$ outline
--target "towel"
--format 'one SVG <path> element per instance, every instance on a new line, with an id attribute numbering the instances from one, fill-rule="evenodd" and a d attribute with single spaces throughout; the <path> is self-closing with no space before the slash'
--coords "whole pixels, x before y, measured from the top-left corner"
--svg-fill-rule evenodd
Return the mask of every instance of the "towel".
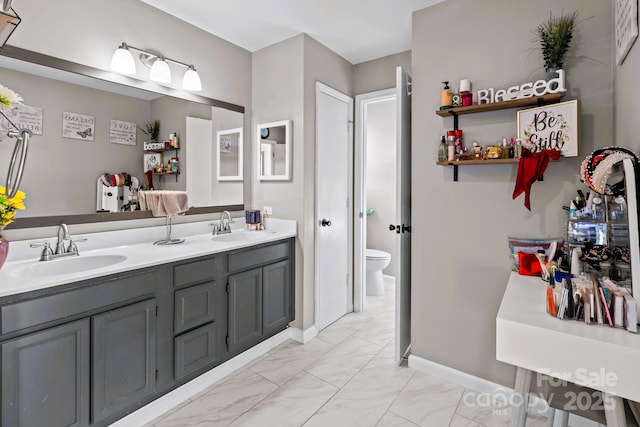
<path id="1" fill-rule="evenodd" d="M 163 190 L 159 191 L 139 191 L 139 199 L 141 210 L 151 210 L 153 217 L 165 217 L 172 218 L 179 214 L 182 214 L 189 210 L 188 203 L 187 191 L 168 191 Z"/>
<path id="2" fill-rule="evenodd" d="M 540 177 L 542 176 L 548 165 L 550 159 L 557 160 L 561 154 L 560 150 L 549 149 L 538 152 L 533 152 L 523 147 L 518 169 L 515 187 L 513 194 L 513 199 L 517 198 L 520 194 L 525 193 L 524 206 L 531 211 L 530 202 L 530 193 L 532 184 Z"/>

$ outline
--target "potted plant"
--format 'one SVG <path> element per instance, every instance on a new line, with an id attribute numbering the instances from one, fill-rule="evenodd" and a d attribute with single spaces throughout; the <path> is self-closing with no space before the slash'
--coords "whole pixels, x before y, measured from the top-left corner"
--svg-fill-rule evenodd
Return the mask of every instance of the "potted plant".
<path id="1" fill-rule="evenodd" d="M 150 142 L 157 142 L 158 140 L 160 129 L 160 122 L 159 120 L 155 120 L 155 121 L 147 123 L 144 129 L 140 128 L 142 132 L 149 136 L 150 140 Z"/>
<path id="2" fill-rule="evenodd" d="M 539 25 L 535 31 L 536 39 L 540 44 L 540 48 L 542 52 L 544 61 L 545 69 L 548 73 L 562 68 L 573 37 L 573 33 L 575 29 L 578 12 L 573 13 L 556 17 L 551 14 L 547 21 Z"/>

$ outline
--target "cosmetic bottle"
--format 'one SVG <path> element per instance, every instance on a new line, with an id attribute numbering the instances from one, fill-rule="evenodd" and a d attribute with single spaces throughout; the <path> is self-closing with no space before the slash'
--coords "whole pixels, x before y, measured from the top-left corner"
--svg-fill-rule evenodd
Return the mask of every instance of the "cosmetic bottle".
<path id="1" fill-rule="evenodd" d="M 441 138 L 441 139 L 440 143 L 438 147 L 438 161 L 440 162 L 447 161 L 447 146 L 444 134 Z"/>
<path id="2" fill-rule="evenodd" d="M 444 86 L 443 90 L 441 92 L 441 109 L 451 108 L 452 107 L 453 99 L 453 92 L 448 85 L 450 83 L 447 81 L 443 81 Z"/>
<path id="3" fill-rule="evenodd" d="M 507 145 L 507 139 L 505 138 L 503 138 L 501 150 L 501 158 L 504 159 L 508 159 L 509 157 L 509 149 Z"/>
<path id="4" fill-rule="evenodd" d="M 455 146 L 453 136 L 449 137 L 448 136 L 447 147 L 447 160 L 450 161 L 454 161 L 455 159 Z"/>

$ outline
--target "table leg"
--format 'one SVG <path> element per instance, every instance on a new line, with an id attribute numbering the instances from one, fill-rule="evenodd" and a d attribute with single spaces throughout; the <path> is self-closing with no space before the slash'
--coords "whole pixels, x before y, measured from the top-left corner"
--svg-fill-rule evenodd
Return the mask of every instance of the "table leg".
<path id="1" fill-rule="evenodd" d="M 623 400 L 621 397 L 609 394 L 603 392 L 603 399 L 605 410 L 605 416 L 607 424 L 607 427 L 625 427 L 627 426 Z"/>
<path id="2" fill-rule="evenodd" d="M 519 367 L 518 366 L 516 374 L 515 387 L 515 393 L 520 397 L 513 403 L 518 403 L 513 407 L 511 427 L 524 427 L 526 422 L 528 402 L 532 376 L 532 371 Z"/>

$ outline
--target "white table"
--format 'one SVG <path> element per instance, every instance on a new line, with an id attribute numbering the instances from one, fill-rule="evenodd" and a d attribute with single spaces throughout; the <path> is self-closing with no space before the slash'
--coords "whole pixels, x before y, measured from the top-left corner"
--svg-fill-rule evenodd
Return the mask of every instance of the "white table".
<path id="1" fill-rule="evenodd" d="M 513 271 L 506 288 L 496 320 L 496 360 L 517 366 L 515 390 L 522 395 L 522 405 L 514 408 L 512 427 L 523 426 L 526 419 L 526 406 L 533 371 L 601 391 L 603 396 L 607 426 L 626 427 L 625 415 L 622 403 L 623 398 L 638 402 L 640 398 L 640 335 L 631 333 L 625 330 L 597 324 L 587 324 L 573 320 L 560 320 L 546 313 L 546 283 L 537 277 L 521 276 Z"/>

